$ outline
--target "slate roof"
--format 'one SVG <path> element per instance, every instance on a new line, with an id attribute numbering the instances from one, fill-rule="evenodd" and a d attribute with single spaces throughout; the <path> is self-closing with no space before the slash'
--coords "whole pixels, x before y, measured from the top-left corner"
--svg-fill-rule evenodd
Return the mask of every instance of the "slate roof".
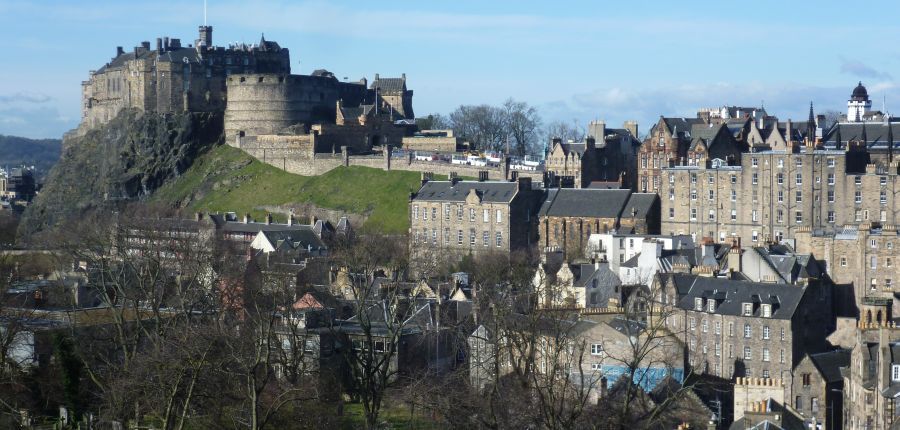
<path id="1" fill-rule="evenodd" d="M 263 230 L 262 233 L 270 243 L 276 249 L 288 246 L 292 249 L 325 249 L 326 247 L 324 243 L 315 233 L 312 229 L 307 226 L 301 226 L 304 228 L 289 230 L 277 230 L 271 231 Z"/>
<path id="2" fill-rule="evenodd" d="M 850 365 L 851 353 L 851 349 L 839 349 L 837 350 L 810 355 L 811 361 L 820 372 L 827 383 L 841 382 L 843 379 L 840 370 L 841 367 L 846 367 Z"/>
<path id="3" fill-rule="evenodd" d="M 839 143 L 841 148 L 846 148 L 850 141 L 859 140 L 863 140 L 864 135 L 867 148 L 888 148 L 888 142 L 893 142 L 895 148 L 900 147 L 898 140 L 900 140 L 900 122 L 885 123 L 883 122 L 864 122 L 860 123 L 837 123 L 828 130 L 822 140 L 825 147 L 836 147 Z"/>
<path id="4" fill-rule="evenodd" d="M 780 275 L 785 282 L 792 283 L 798 279 L 813 277 L 817 277 L 821 274 L 816 265 L 809 266 L 812 258 L 810 254 L 796 254 L 790 247 L 783 245 L 773 245 L 769 247 L 762 246 L 758 247 L 753 247 L 752 251 L 758 253 L 763 260 L 774 270 Z M 810 268 L 814 272 L 810 274 Z"/>
<path id="5" fill-rule="evenodd" d="M 639 219 L 645 219 L 650 213 L 654 205 L 659 199 L 658 194 L 654 193 L 632 193 L 622 211 L 622 217 L 630 217 L 633 215 Z"/>
<path id="6" fill-rule="evenodd" d="M 473 188 L 481 197 L 483 202 L 490 202 L 509 203 L 514 199 L 518 192 L 518 182 L 499 182 L 458 181 L 454 184 L 449 181 L 427 181 L 415 195 L 414 200 L 421 201 L 431 201 L 464 202 L 469 193 Z"/>
<path id="7" fill-rule="evenodd" d="M 678 307 L 682 309 L 694 310 L 695 298 L 714 298 L 717 302 L 715 314 L 742 316 L 742 303 L 767 304 L 772 304 L 772 319 L 791 319 L 798 307 L 806 291 L 806 287 L 786 286 L 782 284 L 762 283 L 739 281 L 693 275 L 689 277 L 679 278 L 675 282 L 691 282 L 691 286 L 687 294 L 679 300 Z M 761 317 L 761 306 L 754 306 L 754 317 Z"/>
<path id="8" fill-rule="evenodd" d="M 387 93 L 401 93 L 406 89 L 405 80 L 404 78 L 380 78 L 375 80 L 374 80 L 371 86 L 371 89 L 378 89 L 382 94 Z"/>
<path id="9" fill-rule="evenodd" d="M 692 126 L 696 124 L 703 124 L 703 120 L 699 118 L 676 118 L 662 117 L 663 121 L 667 128 L 670 134 L 680 133 L 686 133 L 685 138 L 689 139 L 691 136 Z"/>
<path id="10" fill-rule="evenodd" d="M 594 264 L 582 263 L 584 264 L 574 264 L 570 265 L 570 269 L 574 275 L 575 279 L 573 283 L 573 287 L 578 288 L 586 288 L 586 284 L 590 281 L 596 278 L 598 281 L 598 286 L 610 286 L 621 285 L 620 279 L 609 267 L 608 263 L 600 263 L 597 268 Z"/>
<path id="11" fill-rule="evenodd" d="M 539 212 L 539 216 L 582 217 L 605 218 L 618 218 L 628 202 L 631 190 L 599 189 L 580 189 L 564 188 L 560 189 L 550 190 Z M 635 202 L 636 208 L 644 203 L 643 198 Z"/>

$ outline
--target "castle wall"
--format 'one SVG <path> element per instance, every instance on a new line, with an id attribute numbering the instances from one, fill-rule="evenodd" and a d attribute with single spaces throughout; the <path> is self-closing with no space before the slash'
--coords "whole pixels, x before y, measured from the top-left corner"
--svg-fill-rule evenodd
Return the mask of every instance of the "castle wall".
<path id="1" fill-rule="evenodd" d="M 334 123 L 336 103 L 341 94 L 352 94 L 355 86 L 365 89 L 362 84 L 343 84 L 332 77 L 318 76 L 271 74 L 243 74 L 229 76 L 226 82 L 228 101 L 225 111 L 225 124 L 226 138 L 230 141 L 242 133 L 247 136 L 274 134 L 294 124 L 318 122 Z"/>
<path id="2" fill-rule="evenodd" d="M 439 152 L 456 152 L 459 148 L 459 138 L 455 137 L 431 137 L 411 136 L 402 138 L 402 148 L 412 151 Z"/>

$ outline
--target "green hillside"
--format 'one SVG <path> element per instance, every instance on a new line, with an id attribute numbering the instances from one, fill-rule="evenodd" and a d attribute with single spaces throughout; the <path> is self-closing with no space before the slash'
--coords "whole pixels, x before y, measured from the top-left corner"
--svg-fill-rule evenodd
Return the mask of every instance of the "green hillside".
<path id="1" fill-rule="evenodd" d="M 192 210 L 249 213 L 259 220 L 265 213 L 260 208 L 265 205 L 284 205 L 308 202 L 319 207 L 368 215 L 364 228 L 380 227 L 388 232 L 401 233 L 408 229 L 408 194 L 418 189 L 420 175 L 415 172 L 390 171 L 360 167 L 340 167 L 320 176 L 308 177 L 288 173 L 258 161 L 238 149 L 223 144 L 200 157 L 177 179 L 166 184 L 154 193 L 152 200 Z"/>

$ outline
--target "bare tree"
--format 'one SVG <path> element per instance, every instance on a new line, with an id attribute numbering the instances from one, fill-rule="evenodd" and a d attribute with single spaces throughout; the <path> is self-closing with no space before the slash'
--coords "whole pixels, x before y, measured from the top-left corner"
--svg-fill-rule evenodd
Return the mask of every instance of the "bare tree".
<path id="1" fill-rule="evenodd" d="M 562 140 L 563 142 L 572 141 L 578 142 L 584 140 L 585 136 L 585 132 L 584 128 L 580 126 L 576 120 L 574 120 L 570 123 L 557 120 L 548 124 L 544 131 L 545 136 L 547 140 L 557 138 Z"/>
<path id="2" fill-rule="evenodd" d="M 509 98 L 504 102 L 503 106 L 505 114 L 505 122 L 507 131 L 514 141 L 514 148 L 510 151 L 520 156 L 537 152 L 534 147 L 539 139 L 538 132 L 541 123 L 541 119 L 535 107 L 530 106 L 526 103 Z"/>
<path id="3" fill-rule="evenodd" d="M 484 104 L 480 105 L 461 105 L 449 115 L 450 122 L 455 133 L 460 136 L 470 140 L 478 148 L 484 150 L 502 150 L 504 141 L 507 137 L 507 130 L 505 120 L 505 111 L 501 108 Z"/>

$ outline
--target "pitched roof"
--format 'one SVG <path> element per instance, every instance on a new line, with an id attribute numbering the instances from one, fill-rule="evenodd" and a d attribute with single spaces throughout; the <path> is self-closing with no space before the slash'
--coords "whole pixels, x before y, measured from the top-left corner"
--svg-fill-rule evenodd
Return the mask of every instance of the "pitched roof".
<path id="1" fill-rule="evenodd" d="M 629 198 L 622 211 L 622 217 L 629 217 L 633 216 L 639 219 L 644 219 L 649 215 L 654 205 L 659 199 L 658 193 L 632 193 Z"/>
<path id="2" fill-rule="evenodd" d="M 514 199 L 518 192 L 518 183 L 501 181 L 491 182 L 467 181 L 458 181 L 454 183 L 450 181 L 428 181 L 422 186 L 413 199 L 419 201 L 437 201 L 460 202 L 464 201 L 471 190 L 475 190 L 483 201 L 488 202 L 498 202 L 509 203 Z"/>
<path id="3" fill-rule="evenodd" d="M 850 365 L 851 349 L 839 349 L 837 350 L 809 355 L 810 359 L 823 376 L 827 383 L 839 382 L 843 380 L 840 370 L 841 367 L 846 367 Z"/>
<path id="4" fill-rule="evenodd" d="M 833 147 L 840 143 L 840 148 L 846 148 L 848 142 L 856 140 L 858 141 L 865 140 L 867 148 L 888 148 L 888 142 L 893 141 L 895 149 L 900 147 L 900 123 L 896 122 L 889 123 L 879 122 L 863 122 L 859 123 L 837 123 L 828 130 L 822 140 L 825 145 L 829 147 Z"/>
<path id="5" fill-rule="evenodd" d="M 761 283 L 741 281 L 692 275 L 681 280 L 688 281 L 693 278 L 692 284 L 689 291 L 678 303 L 678 308 L 690 310 L 694 309 L 696 298 L 717 300 L 717 306 L 714 313 L 737 316 L 742 316 L 742 303 L 767 304 L 772 304 L 772 319 L 788 319 L 792 318 L 804 295 L 807 287 L 787 286 L 783 284 Z M 761 317 L 761 311 L 758 306 L 754 306 L 754 317 Z"/>
<path id="6" fill-rule="evenodd" d="M 321 249 L 326 248 L 325 244 L 311 228 L 307 226 L 298 226 L 302 228 L 287 230 L 276 230 L 272 231 L 266 230 L 260 231 L 275 249 L 287 247 L 290 249 Z"/>
<path id="7" fill-rule="evenodd" d="M 549 191 L 546 199 L 539 212 L 539 216 L 560 216 L 606 218 L 616 219 L 623 213 L 623 209 L 628 202 L 631 194 L 631 190 L 603 189 L 581 189 L 564 188 Z M 643 200 L 635 201 L 635 205 L 642 204 Z"/>
<path id="8" fill-rule="evenodd" d="M 405 78 L 379 78 L 374 80 L 371 86 L 371 89 L 378 89 L 382 93 L 398 93 L 403 92 L 406 88 L 405 82 Z"/>

